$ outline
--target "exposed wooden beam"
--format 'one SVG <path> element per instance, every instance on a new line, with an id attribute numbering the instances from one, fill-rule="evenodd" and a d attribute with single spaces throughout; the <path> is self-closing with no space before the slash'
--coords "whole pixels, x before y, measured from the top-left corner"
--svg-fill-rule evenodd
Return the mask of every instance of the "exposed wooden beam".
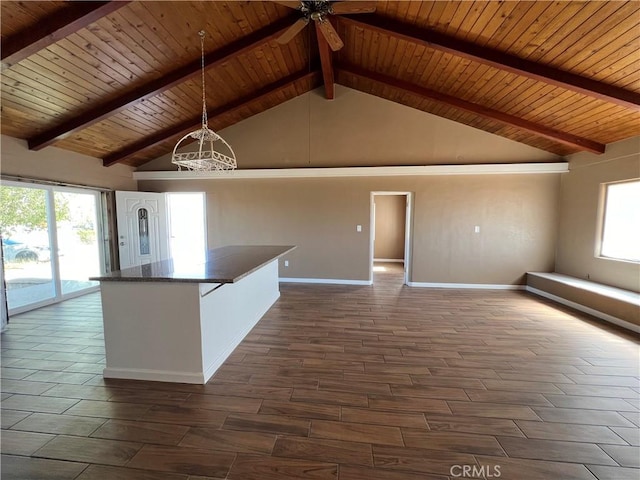
<path id="1" fill-rule="evenodd" d="M 62 9 L 40 21 L 34 26 L 29 28 L 27 33 L 22 31 L 2 40 L 0 51 L 0 56 L 3 69 L 13 65 L 69 35 L 83 28 L 105 16 L 130 3 L 130 1 L 77 1 L 68 3 Z"/>
<path id="2" fill-rule="evenodd" d="M 313 22 L 315 26 L 318 45 L 325 92 L 325 97 L 330 100 L 334 99 L 335 94 L 333 65 L 332 56 L 332 52 L 328 43 L 320 29 L 318 22 Z"/>
<path id="3" fill-rule="evenodd" d="M 315 81 L 320 79 L 319 70 L 310 71 L 306 70 L 294 74 L 272 83 L 249 95 L 240 98 L 232 102 L 207 112 L 209 125 L 213 123 L 219 118 L 235 112 L 256 102 L 261 101 L 274 94 L 299 82 L 306 80 L 311 81 L 311 90 L 315 85 Z M 103 165 L 108 166 L 120 163 L 142 151 L 162 143 L 173 137 L 182 136 L 198 128 L 202 121 L 202 116 L 198 115 L 189 120 L 145 138 L 119 151 L 104 157 Z"/>
<path id="4" fill-rule="evenodd" d="M 390 19 L 378 17 L 371 15 L 359 15 L 355 17 L 338 16 L 339 21 L 377 32 L 410 42 L 419 44 L 429 48 L 443 51 L 487 65 L 593 97 L 612 103 L 636 110 L 640 110 L 640 94 L 621 88 L 525 59 L 494 49 L 477 45 L 466 41 L 431 30 L 424 29 Z"/>
<path id="5" fill-rule="evenodd" d="M 28 139 L 28 145 L 30 150 L 39 150 L 73 133 L 96 123 L 138 103 L 144 101 L 201 73 L 201 59 L 199 58 L 192 62 L 107 103 L 98 106 L 76 117 L 40 134 Z M 218 66 L 234 57 L 245 53 L 277 37 L 285 30 L 298 18 L 297 13 L 277 21 L 232 43 L 205 55 L 205 68 L 210 68 Z"/>
<path id="6" fill-rule="evenodd" d="M 336 69 L 339 73 L 349 74 L 359 77 L 418 96 L 424 99 L 431 100 L 499 122 L 506 125 L 512 126 L 560 143 L 576 148 L 600 154 L 605 152 L 605 145 L 594 141 L 557 130 L 517 117 L 445 94 L 390 77 L 376 72 L 368 71 L 352 65 L 338 65 Z"/>

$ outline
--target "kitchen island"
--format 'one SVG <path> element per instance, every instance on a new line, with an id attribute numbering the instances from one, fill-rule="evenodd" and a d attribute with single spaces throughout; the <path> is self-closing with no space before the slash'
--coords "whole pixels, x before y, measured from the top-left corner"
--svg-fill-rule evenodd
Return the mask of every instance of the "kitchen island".
<path id="1" fill-rule="evenodd" d="M 204 263 L 177 262 L 171 259 L 112 272 L 106 275 L 92 278 L 101 282 L 101 290 L 106 356 L 106 367 L 103 372 L 104 378 L 117 378 L 200 384 L 206 383 L 229 355 L 279 297 L 278 259 L 293 250 L 295 246 L 228 246 L 208 251 Z"/>

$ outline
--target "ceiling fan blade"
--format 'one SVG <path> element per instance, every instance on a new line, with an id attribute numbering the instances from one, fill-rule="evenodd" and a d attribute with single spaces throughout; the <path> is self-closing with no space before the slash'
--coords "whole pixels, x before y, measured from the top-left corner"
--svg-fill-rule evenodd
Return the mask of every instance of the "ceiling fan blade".
<path id="1" fill-rule="evenodd" d="M 328 20 L 321 18 L 316 20 L 318 27 L 322 33 L 327 42 L 329 46 L 333 51 L 338 51 L 345 45 L 341 39 L 332 24 Z"/>
<path id="2" fill-rule="evenodd" d="M 339 1 L 331 4 L 331 9 L 334 14 L 349 14 L 368 13 L 372 13 L 376 11 L 376 1 Z"/>
<path id="3" fill-rule="evenodd" d="M 285 44 L 292 40 L 300 31 L 302 31 L 309 22 L 309 20 L 305 18 L 300 18 L 295 22 L 279 37 L 278 37 L 276 41 L 281 44 Z"/>
<path id="4" fill-rule="evenodd" d="M 300 1 L 282 1 L 270 0 L 274 3 L 276 3 L 293 9 L 300 10 L 302 5 Z"/>

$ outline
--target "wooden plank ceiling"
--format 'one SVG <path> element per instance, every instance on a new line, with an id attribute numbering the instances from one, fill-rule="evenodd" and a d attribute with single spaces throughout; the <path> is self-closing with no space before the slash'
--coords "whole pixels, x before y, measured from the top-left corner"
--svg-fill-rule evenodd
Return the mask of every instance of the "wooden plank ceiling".
<path id="1" fill-rule="evenodd" d="M 284 46 L 275 40 L 302 14 L 275 2 L 19 2 L 0 1 L 2 49 L 1 96 L 1 133 L 26 140 L 33 150 L 50 145 L 104 159 L 105 166 L 120 163 L 138 166 L 171 151 L 177 139 L 200 124 L 201 95 L 199 30 L 206 30 L 206 80 L 210 127 L 217 131 L 324 84 L 326 98 L 333 98 L 334 82 L 561 155 L 582 151 L 602 152 L 606 144 L 640 134 L 640 2 L 551 2 L 545 1 L 375 2 L 375 14 L 334 15 L 330 18 L 345 46 L 334 53 L 316 28 L 306 28 Z"/>

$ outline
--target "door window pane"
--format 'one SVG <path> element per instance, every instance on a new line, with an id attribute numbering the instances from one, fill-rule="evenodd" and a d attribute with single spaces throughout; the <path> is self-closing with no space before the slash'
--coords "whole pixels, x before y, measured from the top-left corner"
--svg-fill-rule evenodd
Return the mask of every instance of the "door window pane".
<path id="1" fill-rule="evenodd" d="M 140 208 L 138 211 L 138 231 L 139 247 L 140 255 L 150 255 L 149 223 L 148 218 L 148 212 L 146 208 Z"/>
<path id="2" fill-rule="evenodd" d="M 58 255 L 62 293 L 63 295 L 98 285 L 98 282 L 87 280 L 92 276 L 98 276 L 100 272 L 100 255 L 97 222 L 96 195 L 92 193 L 81 193 L 61 191 L 54 191 L 57 233 Z"/>
<path id="3" fill-rule="evenodd" d="M 49 206 L 47 189 L 1 185 L 0 190 L 0 225 L 4 258 L 5 278 L 7 289 L 7 300 L 9 309 L 19 308 L 30 304 L 42 302 L 54 298 L 56 294 L 51 259 L 51 252 L 48 213 Z"/>

